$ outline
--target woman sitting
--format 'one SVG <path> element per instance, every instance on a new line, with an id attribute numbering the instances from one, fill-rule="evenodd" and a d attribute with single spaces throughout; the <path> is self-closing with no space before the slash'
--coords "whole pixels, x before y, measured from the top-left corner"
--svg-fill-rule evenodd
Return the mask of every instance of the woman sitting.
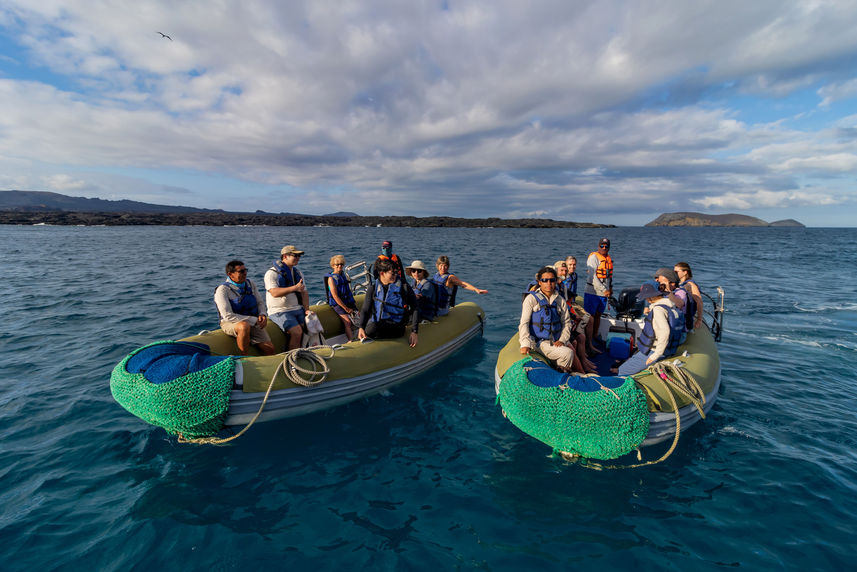
<path id="1" fill-rule="evenodd" d="M 440 255 L 436 262 L 437 272 L 432 279 L 434 283 L 438 286 L 438 315 L 443 316 L 449 314 L 449 308 L 454 307 L 457 290 L 459 286 L 466 289 L 473 291 L 479 294 L 486 294 L 488 290 L 480 289 L 460 279 L 453 274 L 449 273 L 450 262 L 448 256 Z"/>
<path id="2" fill-rule="evenodd" d="M 328 304 L 334 309 L 343 323 L 347 340 L 352 340 L 352 322 L 351 315 L 358 311 L 350 286 L 350 281 L 344 272 L 345 258 L 341 255 L 334 255 L 330 260 L 331 272 L 326 274 L 324 278 Z"/>

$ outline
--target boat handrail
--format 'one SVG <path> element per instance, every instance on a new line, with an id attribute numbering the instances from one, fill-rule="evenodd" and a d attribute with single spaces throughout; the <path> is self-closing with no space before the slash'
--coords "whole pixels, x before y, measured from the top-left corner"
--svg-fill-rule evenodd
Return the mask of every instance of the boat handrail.
<path id="1" fill-rule="evenodd" d="M 346 275 L 351 282 L 352 291 L 354 295 L 365 293 L 371 286 L 371 276 L 366 262 L 362 260 L 348 265 L 344 270 Z M 355 270 L 359 270 L 355 273 L 351 272 Z"/>
<path id="2" fill-rule="evenodd" d="M 725 306 L 725 291 L 721 286 L 717 286 L 717 299 L 700 289 L 701 294 L 708 298 L 711 303 L 712 310 L 706 310 L 705 314 L 711 318 L 711 325 L 706 323 L 714 338 L 715 342 L 721 342 L 724 319 L 724 315 L 727 310 Z"/>

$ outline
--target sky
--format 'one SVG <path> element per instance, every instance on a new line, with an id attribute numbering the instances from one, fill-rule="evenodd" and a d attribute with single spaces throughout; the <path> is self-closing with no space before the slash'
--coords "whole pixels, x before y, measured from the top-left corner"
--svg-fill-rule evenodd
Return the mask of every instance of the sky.
<path id="1" fill-rule="evenodd" d="M 246 211 L 476 217 L 538 217 L 622 225 L 642 225 L 664 212 L 742 213 L 771 221 L 793 218 L 809 226 L 856 226 L 857 215 L 857 2 L 800 0 L 554 1 L 286 0 L 194 1 L 0 0 L 0 189 L 51 191 L 69 195 Z"/>

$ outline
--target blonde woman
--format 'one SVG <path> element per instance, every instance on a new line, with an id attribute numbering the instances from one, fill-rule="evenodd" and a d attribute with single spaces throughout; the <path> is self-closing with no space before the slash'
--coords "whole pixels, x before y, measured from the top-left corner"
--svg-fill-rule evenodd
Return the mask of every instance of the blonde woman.
<path id="1" fill-rule="evenodd" d="M 350 342 L 352 338 L 352 321 L 350 315 L 358 311 L 350 286 L 350 281 L 344 272 L 345 258 L 341 255 L 334 255 L 330 260 L 331 272 L 324 276 L 326 294 L 328 303 L 342 320 L 347 338 Z"/>

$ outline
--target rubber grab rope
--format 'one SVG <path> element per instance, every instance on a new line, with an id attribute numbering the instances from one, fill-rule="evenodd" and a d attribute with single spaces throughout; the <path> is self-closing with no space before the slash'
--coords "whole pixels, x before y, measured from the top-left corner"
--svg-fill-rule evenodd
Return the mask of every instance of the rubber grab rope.
<path id="1" fill-rule="evenodd" d="M 681 428 L 681 419 L 675 393 L 686 396 L 696 407 L 702 419 L 706 417 L 703 409 L 706 399 L 703 391 L 697 381 L 682 367 L 682 363 L 677 359 L 670 362 L 656 362 L 647 369 L 630 376 L 636 383 L 638 377 L 650 373 L 661 383 L 669 397 L 675 416 L 675 434 L 670 448 L 657 460 L 629 465 L 605 465 L 595 462 L 582 463 L 582 466 L 595 470 L 637 468 L 657 464 L 665 460 L 674 452 L 679 440 Z M 559 455 L 567 461 L 577 461 L 576 456 L 562 451 Z M 638 447 L 637 450 L 637 459 L 641 460 L 642 456 Z"/>
<path id="2" fill-rule="evenodd" d="M 258 419 L 266 404 L 278 374 L 281 369 L 289 380 L 296 384 L 308 387 L 314 387 L 326 380 L 327 375 L 330 371 L 326 363 L 326 359 L 331 359 L 335 354 L 336 348 L 344 346 L 316 346 L 312 349 L 330 350 L 330 355 L 325 358 L 308 349 L 300 348 L 288 351 L 281 362 L 274 371 L 260 407 L 249 423 L 236 434 L 227 438 L 206 437 L 187 439 L 182 434 L 178 434 L 178 443 L 222 445 L 236 439 L 245 433 Z M 313 364 L 313 369 L 305 369 L 297 365 L 297 359 L 305 358 Z M 308 379 L 301 376 L 302 373 L 307 375 Z M 319 365 L 321 369 L 316 369 L 315 365 Z"/>

